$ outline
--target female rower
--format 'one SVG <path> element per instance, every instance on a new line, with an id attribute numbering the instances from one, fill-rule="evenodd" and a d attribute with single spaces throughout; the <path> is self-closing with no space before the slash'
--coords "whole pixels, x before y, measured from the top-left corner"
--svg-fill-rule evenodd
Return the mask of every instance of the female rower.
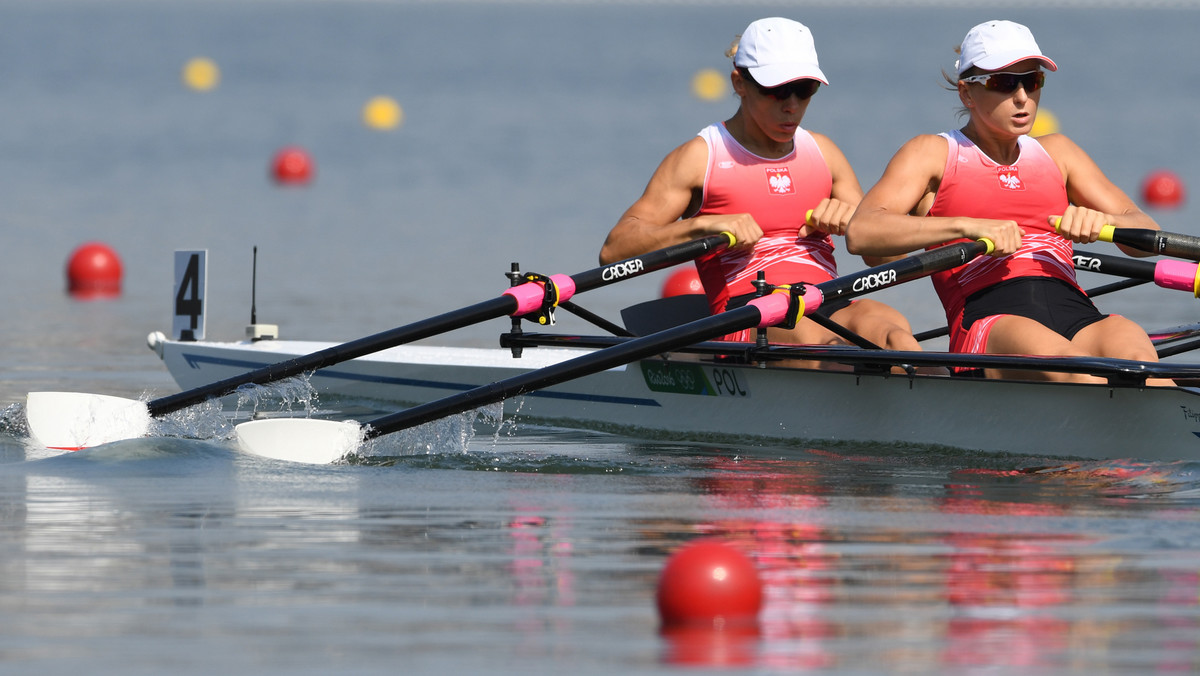
<path id="1" fill-rule="evenodd" d="M 754 296 L 753 282 L 761 269 L 769 283 L 824 282 L 837 276 L 832 235 L 842 235 L 863 190 L 842 151 L 826 137 L 799 127 L 813 96 L 827 80 L 819 67 L 812 35 L 806 26 L 785 18 L 767 18 L 752 22 L 728 54 L 733 57 L 732 84 L 741 104 L 733 116 L 721 124 L 713 124 L 668 154 L 651 178 L 642 196 L 626 211 L 609 234 L 600 253 L 600 262 L 608 263 L 711 234 L 729 231 L 737 238 L 734 247 L 695 262 L 713 313 L 741 305 Z M 831 303 L 817 311 L 882 348 L 919 350 L 907 320 L 893 308 L 875 301 Z M 770 328 L 767 336 L 773 343 L 824 344 L 842 342 L 833 332 L 805 318 L 793 329 Z M 729 340 L 753 340 L 753 329 L 725 337 Z M 805 222 L 807 211 L 813 211 L 809 224 Z"/>
<path id="2" fill-rule="evenodd" d="M 997 245 L 992 255 L 933 276 L 933 284 L 946 310 L 952 352 L 1093 356 L 1157 361 L 1155 349 L 1142 328 L 1124 317 L 1101 314 L 1076 283 L 1071 244 L 1095 242 L 1103 225 L 1158 230 L 1158 225 L 1105 176 L 1089 156 L 1067 137 L 1056 133 L 1035 140 L 1030 136 L 1047 71 L 1057 71 L 1056 63 L 1042 53 L 1027 27 L 1008 21 L 990 21 L 971 28 L 960 46 L 955 78 L 946 77 L 957 92 L 968 121 L 959 131 L 914 137 L 895 154 L 878 183 L 867 193 L 848 226 L 847 248 L 860 255 L 891 256 L 959 240 L 987 237 Z M 1024 373 L 1024 377 L 1094 383 L 1097 378 L 1072 374 Z M 989 377 L 1023 377 L 1019 374 L 988 370 Z M 1130 255 L 1145 254 L 1122 247 Z"/>

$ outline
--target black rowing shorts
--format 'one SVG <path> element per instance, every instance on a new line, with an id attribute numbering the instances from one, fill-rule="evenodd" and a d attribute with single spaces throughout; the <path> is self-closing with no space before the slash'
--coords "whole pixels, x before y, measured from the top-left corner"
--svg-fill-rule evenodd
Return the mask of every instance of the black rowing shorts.
<path id="1" fill-rule="evenodd" d="M 1022 277 L 1004 281 L 970 295 L 966 301 L 962 319 L 962 328 L 967 331 L 976 321 L 992 315 L 1015 315 L 1034 319 L 1069 340 L 1086 327 L 1109 316 L 1099 312 L 1090 299 L 1078 289 L 1063 280 L 1047 277 Z"/>

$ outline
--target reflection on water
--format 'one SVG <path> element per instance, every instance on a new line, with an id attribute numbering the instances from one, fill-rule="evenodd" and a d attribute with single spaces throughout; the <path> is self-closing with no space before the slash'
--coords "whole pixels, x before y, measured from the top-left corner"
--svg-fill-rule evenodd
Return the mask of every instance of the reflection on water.
<path id="1" fill-rule="evenodd" d="M 1047 673 L 1124 666 L 1134 670 L 1190 670 L 1200 665 L 1200 572 L 1197 567 L 1194 465 L 1101 463 L 1049 466 L 1000 458 L 984 463 L 873 454 L 867 449 L 709 448 L 641 442 L 553 429 L 526 428 L 508 435 L 476 434 L 466 450 L 399 457 L 382 464 L 303 467 L 243 456 L 222 443 L 171 439 L 135 440 L 47 459 L 0 463 L 0 637 L 5 657 L 63 669 L 89 663 L 121 646 L 137 664 L 153 664 L 161 653 L 194 651 L 203 640 L 205 671 L 277 665 L 315 669 L 377 664 L 381 656 L 404 655 L 415 670 L 487 668 L 495 659 L 532 665 L 583 665 L 584 672 L 621 662 L 649 672 L 681 665 L 738 666 L 759 670 L 870 672 L 891 665 L 916 672 L 967 673 L 995 668 Z M 700 536 L 718 536 L 746 548 L 758 565 L 766 588 L 759 627 L 739 631 L 659 630 L 652 601 L 658 574 L 668 554 L 684 542 Z"/>
<path id="2" fill-rule="evenodd" d="M 1128 488 L 1146 480 L 1161 487 L 1164 476 L 1173 476 L 1180 493 L 1195 490 L 1177 479 L 1195 468 L 1111 464 L 1025 471 L 954 471 L 938 496 L 906 497 L 914 485 L 849 489 L 846 467 L 830 468 L 818 462 L 737 461 L 718 459 L 712 465 L 729 473 L 697 481 L 707 508 L 736 514 L 693 524 L 689 530 L 738 543 L 754 556 L 762 572 L 766 594 L 760 636 L 671 637 L 666 658 L 690 664 L 707 656 L 717 665 L 730 661 L 786 670 L 861 669 L 890 665 L 950 673 L 1002 668 L 1047 672 L 1101 668 L 1114 664 L 1160 671 L 1191 671 L 1200 665 L 1200 574 L 1195 569 L 1195 527 L 1172 541 L 1193 543 L 1181 551 L 1130 548 L 1103 523 L 1088 523 L 1089 507 L 1076 507 L 1083 498 L 1111 495 L 1114 481 Z M 1044 501 L 1010 501 L 1012 482 L 1045 483 Z M 1144 519 L 1179 518 L 1171 506 L 1145 515 Z M 984 477 L 972 484 L 962 477 Z"/>

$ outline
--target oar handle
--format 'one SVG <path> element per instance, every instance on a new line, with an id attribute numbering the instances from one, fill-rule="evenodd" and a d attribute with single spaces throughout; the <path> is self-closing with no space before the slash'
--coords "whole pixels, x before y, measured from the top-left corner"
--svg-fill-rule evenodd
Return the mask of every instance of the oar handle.
<path id="1" fill-rule="evenodd" d="M 1124 245 L 1142 251 L 1154 254 L 1186 259 L 1192 261 L 1200 261 L 1200 237 L 1163 231 L 1138 228 L 1119 228 L 1106 224 L 1101 229 L 1097 237 L 1101 241 Z M 1058 231 L 1061 224 L 1061 216 L 1055 219 L 1055 230 Z"/>

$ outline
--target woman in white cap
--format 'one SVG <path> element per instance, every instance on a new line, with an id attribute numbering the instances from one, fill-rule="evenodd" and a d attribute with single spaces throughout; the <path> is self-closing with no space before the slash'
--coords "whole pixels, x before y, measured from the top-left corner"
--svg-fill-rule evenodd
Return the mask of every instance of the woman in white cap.
<path id="1" fill-rule="evenodd" d="M 736 246 L 696 262 L 712 313 L 747 302 L 755 293 L 753 282 L 761 269 L 769 283 L 823 282 L 837 276 L 831 235 L 842 235 L 863 190 L 842 151 L 826 137 L 799 126 L 815 92 L 828 81 L 819 66 L 812 35 L 803 24 L 784 18 L 766 18 L 751 23 L 733 49 L 732 85 L 741 105 L 730 119 L 710 126 L 668 154 L 652 176 L 642 196 L 624 213 L 605 241 L 599 258 L 603 264 L 727 230 L 736 237 Z M 892 349 L 919 349 L 906 319 L 894 309 L 873 300 L 829 304 L 820 309 L 826 316 L 877 345 Z M 833 332 L 805 318 L 793 329 L 769 328 L 769 341 L 802 344 L 828 344 L 842 341 Z M 754 340 L 754 330 L 725 337 L 730 340 Z M 806 212 L 814 212 L 806 225 Z"/>
<path id="2" fill-rule="evenodd" d="M 1071 244 L 1096 242 L 1102 226 L 1159 229 L 1156 223 L 1106 177 L 1090 157 L 1067 137 L 1056 133 L 1036 139 L 1030 137 L 1047 71 L 1057 71 L 1056 63 L 1042 53 L 1027 27 L 1008 21 L 988 21 L 972 28 L 960 46 L 955 77 L 949 77 L 969 118 L 960 130 L 913 138 L 896 153 L 878 183 L 867 193 L 851 220 L 847 236 L 848 250 L 864 255 L 891 256 L 965 239 L 989 238 L 997 246 L 992 255 L 933 276 L 933 284 L 945 308 L 950 332 L 950 351 L 968 353 L 1098 356 L 1153 361 L 1158 357 L 1143 328 L 1124 317 L 1101 314 L 1076 283 Z M 987 371 L 989 377 L 1033 377 L 1090 382 L 1098 379 L 1083 375 Z M 1054 228 L 1061 217 L 1060 233 Z"/>

